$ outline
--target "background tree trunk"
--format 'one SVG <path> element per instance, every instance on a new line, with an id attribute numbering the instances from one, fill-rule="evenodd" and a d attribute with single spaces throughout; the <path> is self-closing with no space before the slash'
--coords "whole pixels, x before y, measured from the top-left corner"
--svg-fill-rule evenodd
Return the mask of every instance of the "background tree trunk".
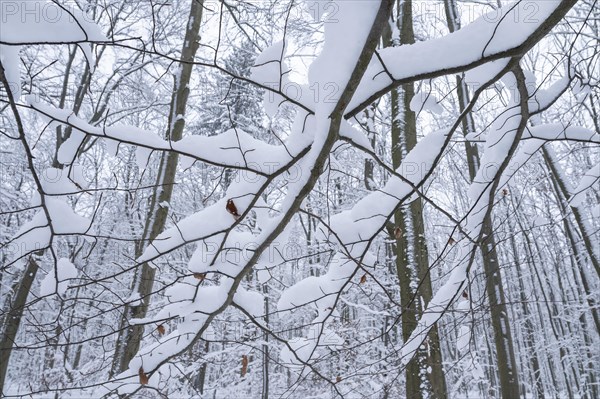
<path id="1" fill-rule="evenodd" d="M 402 328 L 403 342 L 407 341 L 414 330 L 418 319 L 433 296 L 423 213 L 423 204 L 420 196 L 407 207 L 402 207 L 394 216 L 396 228 L 394 234 L 396 242 L 396 266 L 399 280 L 402 311 Z M 416 399 L 426 397 L 447 398 L 447 389 L 443 367 L 438 328 L 434 326 L 428 336 L 427 347 L 418 354 L 406 367 L 406 397 Z M 406 153 L 412 150 L 417 142 L 417 129 L 416 116 L 409 106 L 415 93 L 413 83 L 402 85 L 399 89 L 393 90 L 391 95 L 392 107 L 392 165 L 395 170 L 399 168 Z M 390 45 L 407 45 L 415 42 L 413 23 L 412 0 L 398 2 L 400 38 L 390 37 L 385 41 Z M 400 43 L 393 43 L 399 39 Z"/>
<path id="2" fill-rule="evenodd" d="M 167 137 L 172 141 L 177 141 L 182 138 L 185 122 L 184 118 L 189 94 L 189 85 L 193 66 L 192 62 L 198 49 L 200 38 L 199 34 L 203 10 L 203 0 L 192 0 L 185 38 L 180 57 L 180 66 L 176 76 L 169 116 Z M 148 312 L 155 276 L 155 269 L 145 262 L 136 274 L 131 288 L 139 295 L 141 303 L 137 306 L 126 305 L 123 312 L 120 331 L 116 340 L 115 353 L 111 376 L 127 369 L 129 363 L 139 349 L 144 334 L 144 325 L 129 325 L 129 320 L 133 318 L 144 318 Z M 163 231 L 166 224 L 174 184 L 178 161 L 178 154 L 174 152 L 163 152 L 157 177 L 157 184 L 150 201 L 148 212 L 143 235 L 136 248 L 136 257 L 140 257 L 148 243 L 154 239 Z"/>
<path id="3" fill-rule="evenodd" d="M 26 305 L 28 296 L 40 265 L 30 256 L 22 278 L 12 290 L 16 292 L 13 299 L 7 302 L 9 308 L 4 311 L 5 316 L 2 322 L 2 335 L 0 339 L 0 391 L 4 393 L 7 372 L 10 359 L 23 314 L 23 311 Z"/>

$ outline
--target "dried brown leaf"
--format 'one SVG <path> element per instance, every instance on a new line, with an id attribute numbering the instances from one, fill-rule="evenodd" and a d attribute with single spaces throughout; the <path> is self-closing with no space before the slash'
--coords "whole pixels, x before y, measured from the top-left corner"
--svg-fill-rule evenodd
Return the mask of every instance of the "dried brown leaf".
<path id="1" fill-rule="evenodd" d="M 143 367 L 140 367 L 139 370 L 139 378 L 140 384 L 145 385 L 147 385 L 149 381 L 149 379 L 147 375 L 144 371 Z"/>
<path id="2" fill-rule="evenodd" d="M 241 377 L 243 377 L 246 375 L 248 366 L 248 359 L 247 355 L 244 355 L 243 354 L 241 363 L 242 363 L 241 373 Z"/>
<path id="3" fill-rule="evenodd" d="M 226 204 L 226 210 L 236 218 L 240 217 L 240 215 L 234 202 L 232 201 L 234 200 L 229 199 Z"/>
<path id="4" fill-rule="evenodd" d="M 157 329 L 159 336 L 163 336 L 165 333 L 165 329 L 164 324 L 163 326 L 162 324 L 157 326 Z"/>

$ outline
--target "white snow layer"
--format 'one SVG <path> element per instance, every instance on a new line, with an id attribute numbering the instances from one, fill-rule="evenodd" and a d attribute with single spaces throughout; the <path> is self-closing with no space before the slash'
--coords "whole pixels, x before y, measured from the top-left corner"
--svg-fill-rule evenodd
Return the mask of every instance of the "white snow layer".
<path id="1" fill-rule="evenodd" d="M 504 6 L 498 10 L 483 15 L 470 24 L 459 30 L 442 37 L 407 45 L 386 48 L 379 50 L 379 57 L 373 57 L 357 91 L 347 109 L 353 109 L 379 91 L 387 87 L 392 83 L 392 79 L 397 80 L 428 74 L 440 75 L 455 68 L 471 65 L 486 57 L 499 56 L 506 51 L 517 48 L 524 43 L 531 34 L 535 32 L 560 4 L 559 0 L 545 0 L 535 2 L 537 8 L 535 17 L 525 24 L 520 16 L 529 15 L 531 3 L 522 1 Z M 390 72 L 391 78 L 385 71 Z"/>

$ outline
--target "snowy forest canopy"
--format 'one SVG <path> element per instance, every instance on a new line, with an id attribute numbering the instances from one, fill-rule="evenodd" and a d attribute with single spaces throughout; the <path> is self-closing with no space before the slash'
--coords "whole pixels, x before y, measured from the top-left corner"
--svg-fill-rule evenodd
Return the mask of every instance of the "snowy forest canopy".
<path id="1" fill-rule="evenodd" d="M 595 0 L 318 0 L 0 0 L 0 385 L 2 397 L 65 398 L 503 398 L 600 398 L 600 110 L 600 8 Z"/>

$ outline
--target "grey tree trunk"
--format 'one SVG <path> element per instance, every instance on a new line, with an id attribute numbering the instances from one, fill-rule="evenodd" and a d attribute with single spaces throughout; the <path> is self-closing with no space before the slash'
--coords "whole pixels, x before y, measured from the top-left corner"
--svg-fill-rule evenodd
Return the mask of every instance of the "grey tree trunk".
<path id="1" fill-rule="evenodd" d="M 486 238 L 482 243 L 481 247 L 485 274 L 487 295 L 490 308 L 491 319 L 494 336 L 497 365 L 499 377 L 501 397 L 505 399 L 517 398 L 520 397 L 520 390 L 515 357 L 505 294 L 500 271 L 496 246 L 493 235 L 493 228 L 490 216 L 484 219 L 483 233 Z"/>
<path id="2" fill-rule="evenodd" d="M 204 390 L 206 379 L 207 365 L 206 361 L 205 363 L 203 363 L 195 379 L 195 384 L 196 388 L 200 393 L 201 395 L 204 394 Z M 204 353 L 208 353 L 210 349 L 210 342 L 206 341 L 204 345 Z"/>
<path id="3" fill-rule="evenodd" d="M 15 285 L 13 289 L 16 294 L 12 300 L 7 301 L 8 307 L 4 312 L 5 316 L 2 322 L 2 335 L 0 338 L 0 391 L 4 393 L 4 389 L 9 362 L 23 313 L 31 287 L 35 279 L 39 266 L 37 262 L 31 257 L 30 257 L 22 278 Z"/>
<path id="4" fill-rule="evenodd" d="M 199 34 L 203 9 L 203 0 L 192 0 L 184 42 L 181 53 L 179 75 L 175 81 L 170 110 L 168 125 L 167 138 L 173 141 L 181 140 L 186 120 L 177 116 L 185 115 L 189 93 L 189 84 L 193 67 L 193 63 L 199 44 L 200 38 Z M 141 304 L 137 306 L 125 306 L 115 349 L 115 354 L 111 374 L 114 375 L 128 368 L 128 364 L 138 351 L 143 336 L 144 326 L 140 325 L 129 326 L 130 318 L 144 318 L 148 311 L 156 271 L 148 264 L 144 263 L 139 270 L 133 281 L 132 289 L 139 294 Z M 150 202 L 143 235 L 139 243 L 136 247 L 136 256 L 141 256 L 146 245 L 163 231 L 166 224 L 168 213 L 168 207 L 158 205 L 170 202 L 178 163 L 178 153 L 163 153 L 157 178 L 157 185 Z"/>
<path id="5" fill-rule="evenodd" d="M 416 327 L 418 317 L 431 299 L 433 294 L 429 266 L 428 250 L 425 235 L 425 225 L 423 219 L 423 204 L 420 198 L 400 209 L 394 214 L 395 226 L 394 237 L 396 241 L 396 269 L 400 286 L 400 300 L 402 308 L 402 339 L 406 342 Z M 434 326 L 429 334 L 426 349 L 420 351 L 406 367 L 406 398 L 416 398 L 431 397 L 443 399 L 447 397 L 447 389 L 443 367 L 438 328 Z M 410 109 L 410 103 L 415 93 L 414 87 L 412 83 L 403 85 L 399 90 L 392 90 L 392 163 L 394 169 L 398 169 L 405 154 L 413 149 L 417 142 L 416 114 Z M 400 14 L 400 43 L 394 43 L 398 38 L 388 37 L 386 41 L 388 45 L 409 44 L 415 43 L 413 25 L 412 1 L 408 0 L 398 4 Z M 419 286 L 418 291 L 414 286 Z"/>

